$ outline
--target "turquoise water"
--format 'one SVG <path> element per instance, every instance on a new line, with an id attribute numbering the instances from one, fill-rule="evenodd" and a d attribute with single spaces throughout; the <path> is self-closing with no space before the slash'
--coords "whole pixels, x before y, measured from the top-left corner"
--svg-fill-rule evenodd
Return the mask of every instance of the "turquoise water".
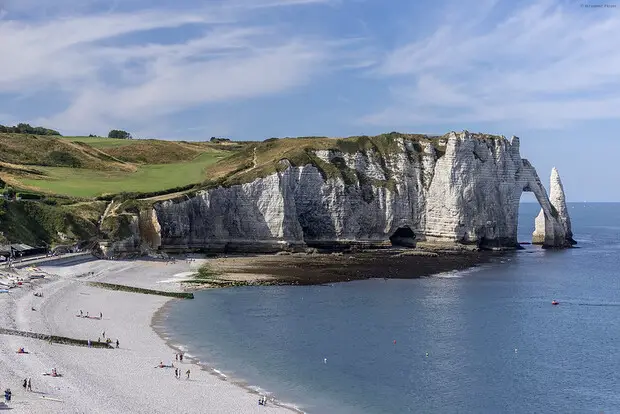
<path id="1" fill-rule="evenodd" d="M 282 401 L 294 403 L 310 413 L 367 413 L 440 412 L 445 413 L 620 412 L 620 204 L 578 204 L 569 204 L 578 249 L 547 251 L 531 246 L 476 269 L 420 279 L 377 279 L 321 286 L 252 287 L 199 292 L 193 301 L 173 301 L 164 321 L 166 333 L 188 348 L 189 353 L 228 375 L 272 392 Z M 535 204 L 525 204 L 520 211 L 520 240 L 529 241 L 537 208 Z M 562 303 L 552 307 L 553 298 Z"/>

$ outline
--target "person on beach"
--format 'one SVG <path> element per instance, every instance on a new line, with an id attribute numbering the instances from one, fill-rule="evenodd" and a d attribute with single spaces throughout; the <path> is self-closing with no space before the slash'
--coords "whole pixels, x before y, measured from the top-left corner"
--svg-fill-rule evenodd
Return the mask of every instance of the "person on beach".
<path id="1" fill-rule="evenodd" d="M 178 353 L 175 353 L 175 360 L 177 360 L 178 362 L 179 357 Z"/>
<path id="2" fill-rule="evenodd" d="M 119 341 L 117 338 L 116 343 L 116 348 L 119 348 Z"/>
<path id="3" fill-rule="evenodd" d="M 91 341 L 89 338 L 88 343 L 88 348 L 92 347 L 91 346 Z M 51 342 L 51 339 L 50 340 Z"/>
<path id="4" fill-rule="evenodd" d="M 107 337 L 105 335 L 105 331 L 103 331 L 102 334 L 102 338 L 103 338 Z"/>
<path id="5" fill-rule="evenodd" d="M 82 310 L 78 311 L 80 312 L 80 317 L 83 317 L 83 311 Z"/>
<path id="6" fill-rule="evenodd" d="M 187 377 L 188 381 L 190 377 L 190 372 L 189 368 L 186 372 Z"/>
<path id="7" fill-rule="evenodd" d="M 179 369 L 177 368 L 175 368 L 175 378 L 177 378 L 178 380 L 179 376 Z"/>
<path id="8" fill-rule="evenodd" d="M 183 359 L 183 355 L 181 352 L 179 355 L 179 361 L 181 361 L 182 363 Z"/>
<path id="9" fill-rule="evenodd" d="M 27 385 L 27 389 L 28 391 L 32 391 L 31 380 L 31 378 L 28 378 Z"/>
<path id="10" fill-rule="evenodd" d="M 26 389 L 27 389 L 27 379 L 24 379 L 23 384 L 23 388 Z"/>
<path id="11" fill-rule="evenodd" d="M 100 312 L 100 319 L 102 319 L 102 312 Z M 105 335 L 104 334 L 104 336 L 105 336 Z"/>

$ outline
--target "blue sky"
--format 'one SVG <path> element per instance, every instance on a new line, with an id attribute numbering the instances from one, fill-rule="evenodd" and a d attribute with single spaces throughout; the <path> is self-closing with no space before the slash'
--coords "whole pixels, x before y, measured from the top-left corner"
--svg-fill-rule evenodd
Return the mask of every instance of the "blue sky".
<path id="1" fill-rule="evenodd" d="M 209 0 L 205 1 L 117 0 L 0 0 L 0 124 L 27 122 L 60 130 L 63 134 L 105 134 L 112 128 L 126 129 L 138 137 L 198 140 L 216 136 L 257 140 L 278 136 L 375 134 L 390 131 L 437 133 L 465 130 L 521 136 L 522 156 L 531 160 L 546 184 L 552 166 L 558 167 L 570 201 L 620 201 L 620 171 L 615 162 L 620 146 L 614 132 L 620 130 L 620 7 L 583 7 L 598 4 L 592 1 L 454 0 Z"/>

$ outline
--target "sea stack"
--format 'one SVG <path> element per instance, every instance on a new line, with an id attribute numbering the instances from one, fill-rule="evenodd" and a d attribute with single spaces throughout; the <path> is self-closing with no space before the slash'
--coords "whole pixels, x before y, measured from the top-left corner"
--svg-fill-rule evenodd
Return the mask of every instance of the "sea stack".
<path id="1" fill-rule="evenodd" d="M 573 238 L 570 219 L 567 208 L 563 186 L 557 169 L 554 167 L 551 172 L 550 183 L 550 190 L 549 199 L 554 211 L 552 212 L 557 215 L 557 217 L 562 225 L 565 235 L 566 243 L 567 247 L 576 244 Z M 543 210 L 541 210 L 535 221 L 535 230 L 533 234 L 532 243 L 537 244 L 543 244 L 545 236 L 545 227 L 546 223 Z"/>

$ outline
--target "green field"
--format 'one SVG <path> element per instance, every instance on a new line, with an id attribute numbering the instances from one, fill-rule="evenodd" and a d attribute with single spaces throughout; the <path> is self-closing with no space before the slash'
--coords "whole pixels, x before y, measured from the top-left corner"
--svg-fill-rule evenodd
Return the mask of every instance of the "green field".
<path id="1" fill-rule="evenodd" d="M 228 153 L 221 151 L 210 151 L 200 155 L 193 160 L 188 162 L 153 165 L 142 165 L 133 173 L 110 171 L 99 171 L 86 169 L 57 167 L 36 167 L 49 175 L 47 179 L 26 179 L 20 180 L 28 186 L 35 187 L 50 193 L 86 198 L 93 197 L 104 194 L 111 194 L 123 192 L 148 192 L 171 188 L 202 182 L 205 178 L 205 168 L 226 157 Z"/>
<path id="2" fill-rule="evenodd" d="M 56 137 L 58 138 L 66 140 L 73 142 L 82 142 L 87 144 L 95 148 L 103 148 L 118 147 L 130 145 L 134 144 L 135 142 L 139 142 L 138 140 L 126 139 L 118 139 L 102 137 L 72 136 L 68 137 Z"/>

